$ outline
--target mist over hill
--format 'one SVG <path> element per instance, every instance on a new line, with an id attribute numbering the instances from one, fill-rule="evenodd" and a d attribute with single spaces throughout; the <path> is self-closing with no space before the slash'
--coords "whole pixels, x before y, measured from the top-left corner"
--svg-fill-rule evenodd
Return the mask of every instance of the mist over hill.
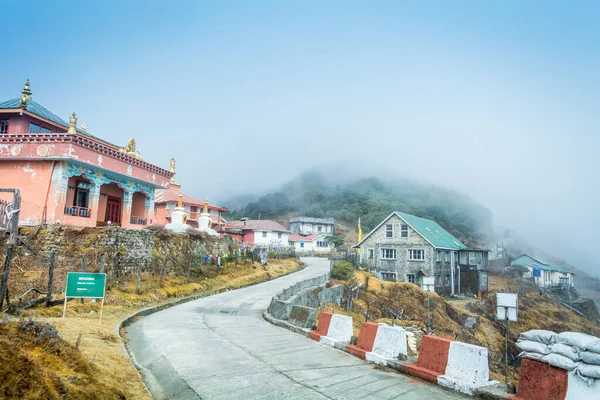
<path id="1" fill-rule="evenodd" d="M 296 213 L 310 217 L 332 217 L 339 221 L 355 225 L 360 215 L 363 232 L 367 233 L 371 230 L 393 211 L 399 211 L 434 220 L 462 241 L 468 246 L 480 246 L 485 243 L 492 231 L 492 213 L 482 205 L 477 203 L 468 196 L 455 190 L 404 178 L 390 179 L 382 179 L 373 177 L 349 178 L 336 181 L 320 172 L 310 170 L 280 187 L 240 207 L 240 200 L 253 198 L 249 196 L 237 196 L 223 203 L 231 209 L 230 219 L 246 217 L 253 219 L 275 219 L 289 213 Z"/>

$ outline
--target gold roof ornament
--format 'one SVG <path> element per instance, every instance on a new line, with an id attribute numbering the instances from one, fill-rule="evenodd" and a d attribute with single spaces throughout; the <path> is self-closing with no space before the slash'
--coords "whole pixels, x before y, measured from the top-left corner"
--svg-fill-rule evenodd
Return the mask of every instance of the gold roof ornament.
<path id="1" fill-rule="evenodd" d="M 125 153 L 133 157 L 140 159 L 142 159 L 141 155 L 136 149 L 136 142 L 134 138 L 132 137 L 125 146 L 120 149 L 120 151 Z"/>
<path id="2" fill-rule="evenodd" d="M 86 132 L 87 130 L 87 128 L 86 123 L 83 123 L 81 128 L 82 130 L 82 131 Z"/>
<path id="3" fill-rule="evenodd" d="M 71 116 L 69 118 L 69 127 L 67 133 L 70 134 L 76 134 L 77 132 L 76 133 L 77 116 L 75 112 L 73 112 Z"/>
<path id="4" fill-rule="evenodd" d="M 208 208 L 209 202 L 208 204 L 208 200 L 206 197 L 204 204 L 203 213 L 208 214 Z"/>
<path id="5" fill-rule="evenodd" d="M 178 197 L 178 207 L 181 208 L 182 206 L 182 200 L 183 196 L 181 192 Z"/>
<path id="6" fill-rule="evenodd" d="M 30 86 L 29 79 L 27 79 L 24 87 L 21 93 L 22 93 L 19 105 L 20 108 L 24 109 L 27 107 L 27 103 L 32 97 L 32 92 L 30 88 Z"/>
<path id="7" fill-rule="evenodd" d="M 176 162 L 174 158 L 171 158 L 170 163 L 170 172 L 174 174 L 175 172 L 175 170 Z M 170 182 L 172 184 L 176 183 L 175 182 L 175 180 L 174 176 L 172 176 Z"/>

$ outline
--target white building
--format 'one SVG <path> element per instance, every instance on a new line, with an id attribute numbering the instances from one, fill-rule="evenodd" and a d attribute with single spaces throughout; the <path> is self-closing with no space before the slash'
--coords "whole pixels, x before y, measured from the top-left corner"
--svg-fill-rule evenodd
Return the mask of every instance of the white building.
<path id="1" fill-rule="evenodd" d="M 528 272 L 524 274 L 524 277 L 533 279 L 536 284 L 541 287 L 574 287 L 574 273 L 569 271 L 564 270 L 553 267 L 537 258 L 527 254 L 523 254 L 510 262 L 511 266 L 525 266 L 528 270 Z"/>
<path id="2" fill-rule="evenodd" d="M 307 235 L 320 233 L 328 235 L 333 235 L 335 232 L 335 220 L 332 218 L 322 218 L 300 217 L 296 217 L 289 220 L 291 232 L 295 234 Z"/>
<path id="3" fill-rule="evenodd" d="M 326 235 L 324 234 L 315 234 L 304 236 L 295 234 L 291 234 L 289 238 L 290 244 L 294 246 L 295 251 L 299 253 L 309 253 L 322 254 L 331 253 L 333 246 L 329 245 L 325 239 Z"/>
<path id="4" fill-rule="evenodd" d="M 231 233 L 236 232 L 231 236 L 238 239 L 244 244 L 253 245 L 268 246 L 289 247 L 289 239 L 290 231 L 277 222 L 270 220 L 241 220 L 229 222 L 226 227 L 226 232 Z"/>

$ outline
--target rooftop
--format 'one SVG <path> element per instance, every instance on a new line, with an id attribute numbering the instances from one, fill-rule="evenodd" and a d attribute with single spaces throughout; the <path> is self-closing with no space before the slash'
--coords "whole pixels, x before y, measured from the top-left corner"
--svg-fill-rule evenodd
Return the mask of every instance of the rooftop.
<path id="1" fill-rule="evenodd" d="M 295 217 L 290 219 L 289 221 L 290 223 L 299 222 L 312 223 L 331 224 L 335 224 L 335 222 L 334 218 L 318 218 L 308 217 L 298 216 L 300 217 Z"/>
<path id="2" fill-rule="evenodd" d="M 169 202 L 173 202 L 177 203 L 179 198 L 177 193 L 175 193 L 167 189 L 158 190 L 155 195 L 155 204 L 160 204 Z M 182 194 L 182 204 L 192 205 L 196 206 L 203 207 L 205 201 L 200 200 L 192 197 L 183 193 Z M 225 212 L 229 212 L 226 208 L 215 206 L 209 204 L 208 208 Z"/>
<path id="3" fill-rule="evenodd" d="M 313 234 L 304 236 L 302 235 L 295 234 L 291 234 L 288 239 L 290 242 L 313 241 L 318 238 L 325 236 L 324 234 Z"/>
<path id="4" fill-rule="evenodd" d="M 270 220 L 247 220 L 245 221 L 233 221 L 227 224 L 227 228 L 258 231 L 273 231 L 277 232 L 290 233 L 290 231 L 277 222 Z"/>

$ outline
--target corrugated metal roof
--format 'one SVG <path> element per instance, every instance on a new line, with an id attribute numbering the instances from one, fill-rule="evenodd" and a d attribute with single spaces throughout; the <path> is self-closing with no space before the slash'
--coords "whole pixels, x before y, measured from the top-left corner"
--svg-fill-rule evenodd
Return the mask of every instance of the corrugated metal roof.
<path id="1" fill-rule="evenodd" d="M 227 228 L 230 228 L 246 230 L 251 230 L 255 231 L 260 230 L 290 233 L 290 231 L 275 221 L 269 220 L 247 220 L 245 221 L 233 221 L 227 224 Z"/>
<path id="2" fill-rule="evenodd" d="M 318 238 L 325 236 L 326 235 L 320 234 L 313 234 L 304 236 L 296 234 L 291 234 L 288 239 L 288 241 L 292 242 L 313 241 Z"/>
<path id="3" fill-rule="evenodd" d="M 291 223 L 298 222 L 315 223 L 330 224 L 334 224 L 335 222 L 334 218 L 319 218 L 305 217 L 299 216 L 301 217 L 295 217 L 290 219 L 289 222 Z"/>
<path id="4" fill-rule="evenodd" d="M 434 246 L 436 247 L 459 250 L 467 248 L 466 246 L 434 221 L 404 213 L 398 212 L 395 213 L 404 220 L 414 229 Z"/>
<path id="5" fill-rule="evenodd" d="M 537 268 L 548 271 L 553 271 L 563 273 L 568 273 L 575 274 L 574 272 L 561 269 L 553 267 L 538 258 L 525 253 L 511 261 L 511 265 L 527 265 L 534 268 Z"/>
<path id="6" fill-rule="evenodd" d="M 44 107 L 40 104 L 32 100 L 28 100 L 25 110 L 40 117 L 44 118 L 64 127 L 66 131 L 69 127 L 69 123 L 58 116 Z M 0 103 L 0 109 L 12 109 L 19 110 L 20 99 L 12 99 Z M 78 128 L 77 127 L 77 132 L 91 137 L 116 147 L 120 147 L 100 138 Z"/>
<path id="7" fill-rule="evenodd" d="M 178 202 L 178 194 L 166 189 L 161 190 L 157 190 L 155 195 L 155 199 L 154 203 L 159 204 L 169 202 Z M 201 207 L 204 205 L 204 201 L 197 199 L 183 193 L 182 194 L 182 203 Z M 216 206 L 209 204 L 208 208 L 225 212 L 229 211 L 225 208 Z"/>

